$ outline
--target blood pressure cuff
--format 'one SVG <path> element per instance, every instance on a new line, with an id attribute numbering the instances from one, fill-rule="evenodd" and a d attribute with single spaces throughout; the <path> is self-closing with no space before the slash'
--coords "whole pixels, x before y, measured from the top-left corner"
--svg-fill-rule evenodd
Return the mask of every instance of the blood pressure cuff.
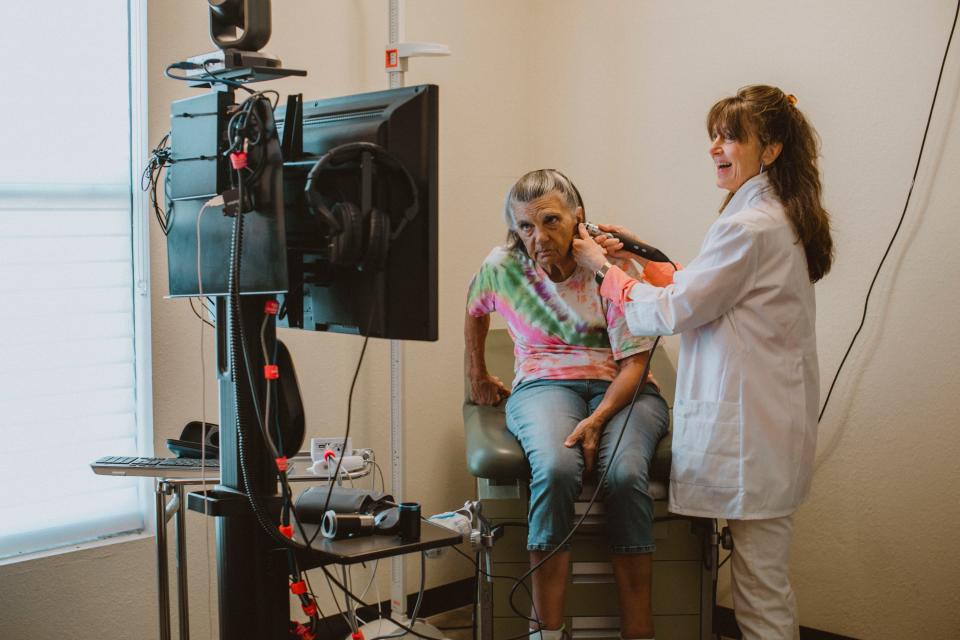
<path id="1" fill-rule="evenodd" d="M 327 510 L 332 510 L 338 513 L 349 513 L 374 514 L 390 507 L 394 500 L 391 495 L 376 491 L 345 487 L 333 487 L 331 492 L 328 487 L 311 487 L 301 494 L 296 503 L 296 510 L 299 518 L 303 523 L 320 524 L 323 518 L 324 506 L 327 505 Z M 327 502 L 328 490 L 330 494 L 329 504 Z"/>

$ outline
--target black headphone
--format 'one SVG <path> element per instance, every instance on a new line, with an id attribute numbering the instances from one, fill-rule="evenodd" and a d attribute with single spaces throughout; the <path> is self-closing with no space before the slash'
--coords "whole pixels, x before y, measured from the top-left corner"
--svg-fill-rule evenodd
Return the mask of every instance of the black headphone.
<path id="1" fill-rule="evenodd" d="M 391 242 L 397 238 L 407 223 L 414 219 L 419 209 L 419 191 L 412 175 L 402 163 L 382 146 L 367 142 L 353 142 L 334 147 L 318 159 L 308 174 L 305 186 L 306 199 L 313 211 L 324 218 L 331 233 L 329 243 L 330 261 L 334 264 L 357 267 L 361 270 L 381 271 L 385 266 Z M 354 160 L 364 153 L 371 154 L 375 163 L 379 164 L 392 171 L 402 173 L 405 178 L 411 194 L 411 204 L 405 211 L 399 224 L 392 232 L 389 214 L 373 207 L 365 217 L 357 204 L 349 201 L 337 201 L 331 209 L 326 206 L 318 189 L 314 189 L 315 180 L 327 166 L 348 159 Z"/>

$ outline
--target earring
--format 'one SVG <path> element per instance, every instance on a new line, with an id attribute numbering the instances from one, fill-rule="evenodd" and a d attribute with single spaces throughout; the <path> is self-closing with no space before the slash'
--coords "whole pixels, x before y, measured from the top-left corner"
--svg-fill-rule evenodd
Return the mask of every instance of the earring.
<path id="1" fill-rule="evenodd" d="M 761 160 L 760 167 L 759 175 L 760 174 L 762 174 L 764 170 L 764 164 Z"/>

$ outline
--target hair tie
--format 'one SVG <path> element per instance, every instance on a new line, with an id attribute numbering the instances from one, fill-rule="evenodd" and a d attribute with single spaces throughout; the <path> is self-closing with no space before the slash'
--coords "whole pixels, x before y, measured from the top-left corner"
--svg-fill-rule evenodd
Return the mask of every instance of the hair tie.
<path id="1" fill-rule="evenodd" d="M 792 94 L 787 94 L 786 97 L 787 101 L 793 106 L 797 105 L 798 100 L 796 96 Z"/>

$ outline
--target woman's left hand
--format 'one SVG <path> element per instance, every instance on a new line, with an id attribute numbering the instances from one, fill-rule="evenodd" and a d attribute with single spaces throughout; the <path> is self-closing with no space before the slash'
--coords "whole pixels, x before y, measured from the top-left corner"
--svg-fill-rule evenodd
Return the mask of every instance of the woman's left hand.
<path id="1" fill-rule="evenodd" d="M 591 237 L 582 223 L 578 225 L 578 231 L 579 237 L 574 237 L 572 250 L 573 256 L 577 263 L 584 268 L 592 272 L 598 271 L 607 261 L 607 257 L 605 249 L 601 246 Z"/>
<path id="2" fill-rule="evenodd" d="M 582 447 L 586 473 L 590 473 L 593 469 L 597 454 L 597 450 L 600 438 L 604 425 L 604 421 L 591 415 L 580 422 L 564 442 L 565 447 L 572 447 L 576 446 L 578 442 L 582 442 Z"/>

